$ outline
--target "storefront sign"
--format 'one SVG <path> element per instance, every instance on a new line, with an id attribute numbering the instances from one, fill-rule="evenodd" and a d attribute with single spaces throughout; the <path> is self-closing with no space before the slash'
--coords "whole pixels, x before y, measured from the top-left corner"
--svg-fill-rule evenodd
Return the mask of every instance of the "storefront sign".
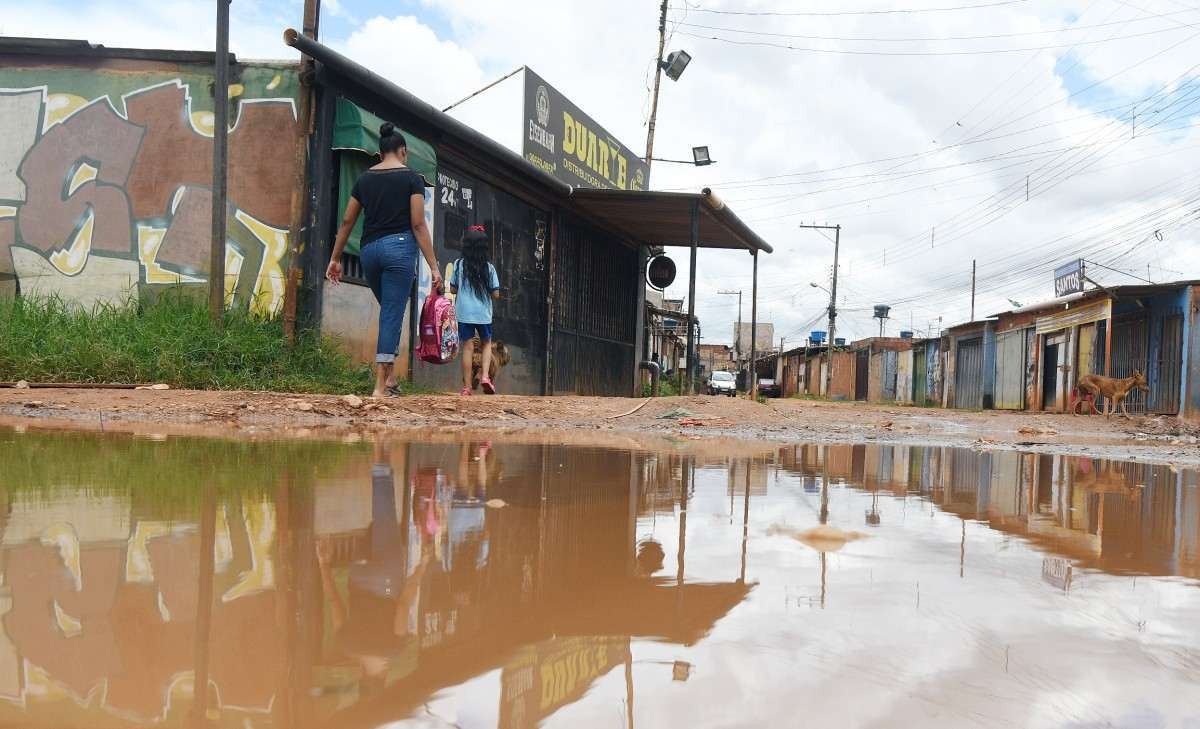
<path id="1" fill-rule="evenodd" d="M 1084 269 L 1082 259 L 1077 259 L 1055 269 L 1054 278 L 1055 296 L 1059 297 L 1084 291 Z"/>
<path id="2" fill-rule="evenodd" d="M 625 637 L 590 636 L 552 639 L 522 649 L 501 672 L 501 702 L 499 728 L 504 729 L 517 729 L 536 726 L 560 708 L 581 698 L 593 682 L 629 658 L 629 639 Z"/>
<path id="3" fill-rule="evenodd" d="M 582 188 L 641 190 L 648 189 L 649 166 L 645 162 L 531 70 L 526 67 L 524 77 L 524 104 L 523 155 L 529 163 L 568 184 Z"/>
<path id="4" fill-rule="evenodd" d="M 1111 318 L 1112 300 L 1106 298 L 1101 300 L 1086 303 L 1074 302 L 1067 304 L 1067 308 L 1048 315 L 1036 317 L 1035 325 L 1036 334 L 1046 334 L 1062 330 L 1071 327 Z"/>

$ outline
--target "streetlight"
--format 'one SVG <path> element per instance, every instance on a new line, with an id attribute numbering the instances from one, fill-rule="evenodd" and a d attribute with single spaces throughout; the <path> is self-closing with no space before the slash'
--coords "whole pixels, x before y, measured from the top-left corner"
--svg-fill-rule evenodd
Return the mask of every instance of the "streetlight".
<path id="1" fill-rule="evenodd" d="M 689 53 L 683 50 L 678 50 L 669 54 L 665 60 L 660 60 L 659 65 L 670 80 L 677 81 L 678 80 L 692 59 Z"/>
<path id="2" fill-rule="evenodd" d="M 812 284 L 813 286 L 827 291 L 830 295 L 830 302 L 828 308 L 828 332 L 829 344 L 827 350 L 829 360 L 825 376 L 825 389 L 826 397 L 832 397 L 833 350 L 834 352 L 836 325 L 836 299 L 838 268 L 838 259 L 840 244 L 840 225 L 808 225 L 800 224 L 800 229 L 829 230 L 834 230 L 835 234 L 834 241 L 834 255 L 832 275 L 832 288 L 828 289 Z"/>
<path id="3" fill-rule="evenodd" d="M 667 163 L 682 164 L 687 164 L 697 166 L 706 166 L 716 163 L 711 157 L 707 146 L 697 146 L 692 148 L 693 160 L 686 160 L 648 157 L 647 161 L 655 161 Z"/>
<path id="4" fill-rule="evenodd" d="M 656 63 L 651 109 L 648 122 L 648 130 L 645 159 L 647 166 L 651 165 L 656 121 L 657 107 L 661 77 L 664 71 L 669 79 L 677 82 L 693 58 L 686 51 L 680 50 L 670 53 L 664 61 L 663 55 L 665 47 L 668 0 L 662 0 L 660 7 L 659 34 L 659 45 Z"/>

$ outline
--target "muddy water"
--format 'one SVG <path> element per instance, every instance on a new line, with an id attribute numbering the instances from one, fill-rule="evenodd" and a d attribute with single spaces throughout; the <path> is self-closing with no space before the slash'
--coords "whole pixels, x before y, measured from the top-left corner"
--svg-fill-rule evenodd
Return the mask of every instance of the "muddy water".
<path id="1" fill-rule="evenodd" d="M 209 726 L 248 727 L 893 727 L 1200 727 L 1200 487 L 1196 471 L 1073 458 L 912 447 L 790 447 L 745 459 L 500 443 L 264 443 L 4 432 L 0 434 L 0 725 L 50 727 Z"/>

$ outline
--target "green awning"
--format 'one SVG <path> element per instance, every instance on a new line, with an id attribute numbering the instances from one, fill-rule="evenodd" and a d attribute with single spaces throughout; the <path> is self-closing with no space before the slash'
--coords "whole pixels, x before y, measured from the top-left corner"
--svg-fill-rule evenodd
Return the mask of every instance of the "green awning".
<path id="1" fill-rule="evenodd" d="M 340 150 L 357 150 L 371 156 L 378 154 L 378 131 L 384 120 L 359 107 L 347 99 L 338 97 L 334 129 L 333 148 Z M 436 153 L 430 144 L 405 130 L 400 129 L 407 142 L 409 167 L 421 174 L 431 185 L 436 178 Z"/>
<path id="2" fill-rule="evenodd" d="M 334 130 L 333 149 L 343 152 L 339 156 L 338 221 L 344 213 L 354 183 L 361 174 L 378 161 L 378 130 L 384 120 L 359 107 L 349 100 L 339 97 L 337 101 Z M 436 154 L 432 146 L 423 140 L 401 129 L 406 139 L 408 151 L 408 166 L 423 176 L 428 186 L 432 186 L 436 176 Z M 355 255 L 359 254 L 363 220 L 361 215 L 347 242 L 346 251 Z"/>

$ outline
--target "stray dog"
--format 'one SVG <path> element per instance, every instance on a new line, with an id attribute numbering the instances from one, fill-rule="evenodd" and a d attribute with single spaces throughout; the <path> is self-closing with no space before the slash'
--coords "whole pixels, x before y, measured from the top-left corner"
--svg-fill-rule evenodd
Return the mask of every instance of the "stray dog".
<path id="1" fill-rule="evenodd" d="M 488 375 L 488 379 L 495 383 L 498 372 L 510 362 L 510 355 L 505 344 L 501 341 L 493 339 L 492 344 L 492 356 Z M 472 389 L 478 388 L 481 380 L 482 360 L 482 344 L 479 339 L 475 337 L 472 358 Z"/>
<path id="2" fill-rule="evenodd" d="M 1071 406 L 1072 414 L 1076 416 L 1081 402 L 1089 401 L 1093 412 L 1101 414 L 1095 403 L 1095 397 L 1104 397 L 1106 401 L 1105 416 L 1109 418 L 1119 405 L 1126 420 L 1130 417 L 1125 406 L 1125 399 L 1134 388 L 1150 393 L 1147 381 L 1141 370 L 1134 370 L 1133 376 L 1125 378 L 1114 378 L 1091 374 L 1081 377 L 1075 388 L 1074 393 L 1077 397 Z"/>

